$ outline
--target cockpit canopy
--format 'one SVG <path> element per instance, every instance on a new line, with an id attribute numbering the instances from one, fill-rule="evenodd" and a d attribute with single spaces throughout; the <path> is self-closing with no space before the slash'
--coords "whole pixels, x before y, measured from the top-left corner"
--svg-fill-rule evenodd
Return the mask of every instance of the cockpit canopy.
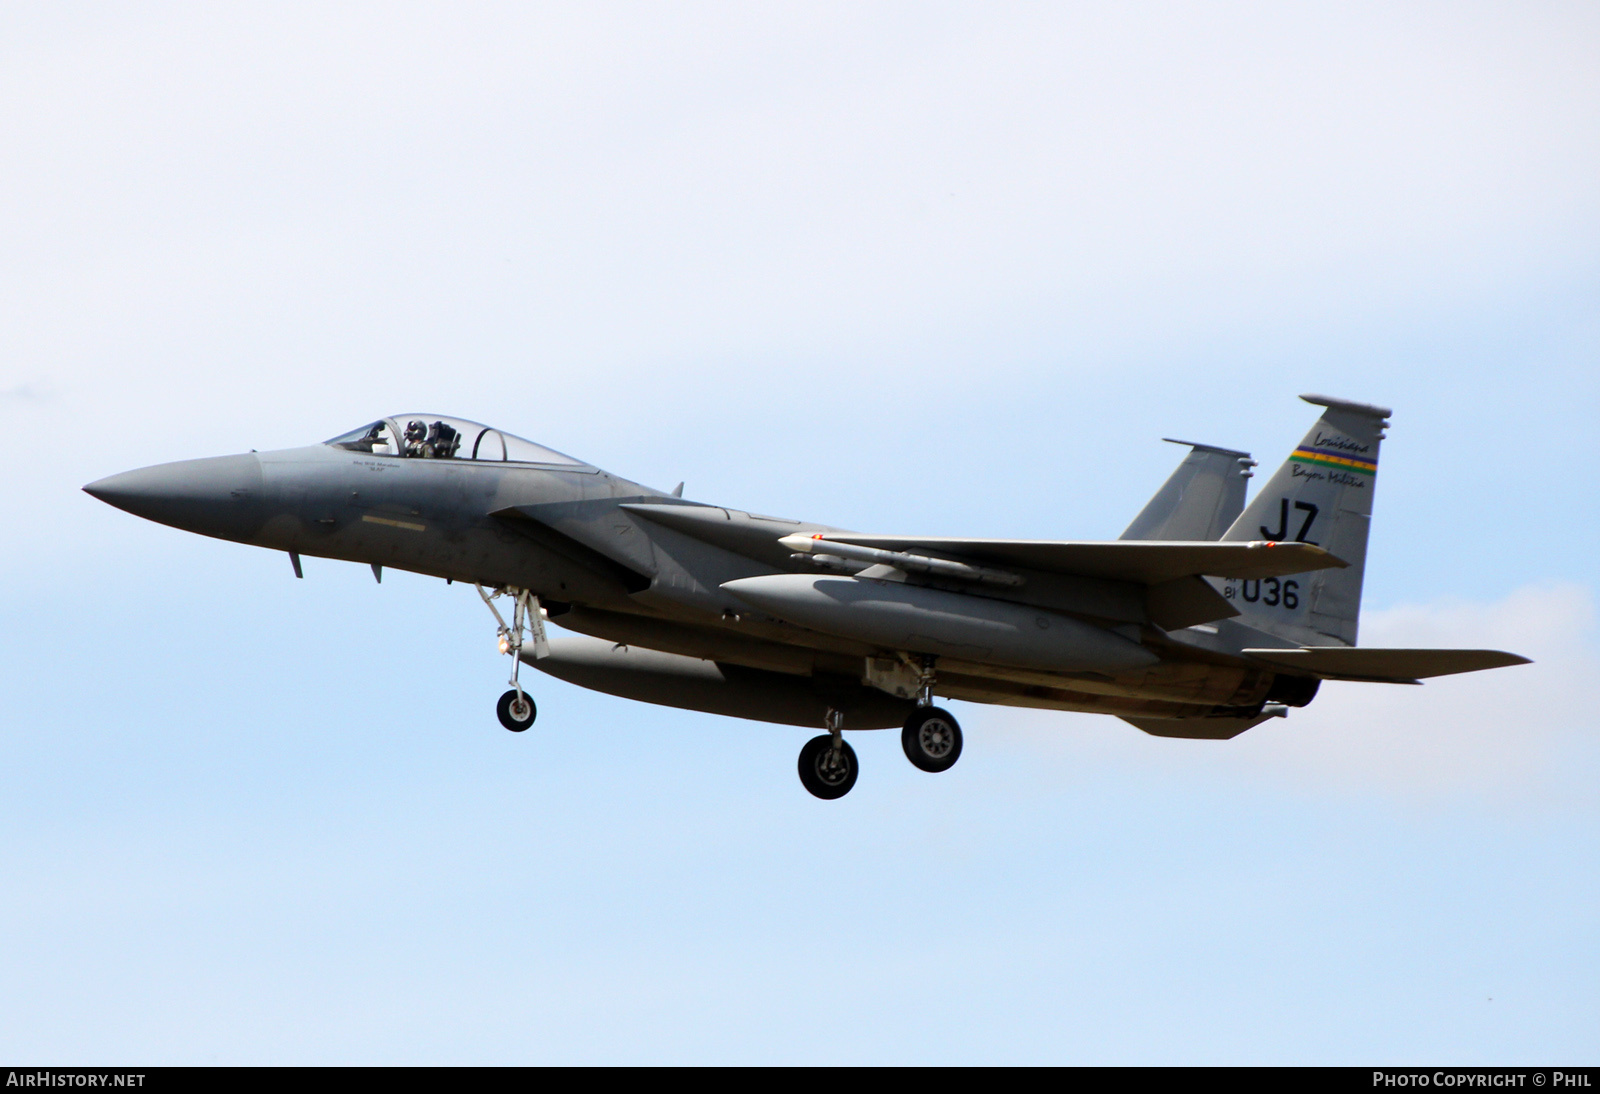
<path id="1" fill-rule="evenodd" d="M 582 462 L 533 442 L 475 422 L 429 414 L 407 414 L 381 420 L 326 441 L 330 446 L 373 455 L 409 458 L 470 460 L 582 467 Z"/>

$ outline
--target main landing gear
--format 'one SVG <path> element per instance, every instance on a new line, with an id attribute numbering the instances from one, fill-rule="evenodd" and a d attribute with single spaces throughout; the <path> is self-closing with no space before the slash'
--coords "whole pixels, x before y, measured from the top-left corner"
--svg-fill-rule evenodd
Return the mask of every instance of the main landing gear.
<path id="1" fill-rule="evenodd" d="M 917 709 L 908 719 L 902 731 L 901 742 L 905 754 L 912 764 L 923 771 L 935 773 L 947 770 L 955 764 L 962 751 L 963 739 L 959 725 L 954 717 L 944 710 L 930 706 Z"/>
<path id="2" fill-rule="evenodd" d="M 921 770 L 934 773 L 952 768 L 961 755 L 963 739 L 959 723 L 948 711 L 932 706 L 932 690 L 935 679 L 933 658 L 926 656 L 916 668 L 920 678 L 917 708 L 906 721 L 901 736 L 903 750 L 912 764 Z M 830 707 L 824 720 L 829 733 L 810 739 L 801 751 L 798 764 L 800 780 L 807 791 L 822 800 L 842 798 L 855 784 L 859 770 L 855 752 L 842 738 L 843 713 Z"/>
<path id="3" fill-rule="evenodd" d="M 901 739 L 903 751 L 912 764 L 921 770 L 932 773 L 942 772 L 952 767 L 960 757 L 963 741 L 959 724 L 950 713 L 932 705 L 932 689 L 935 682 L 935 658 L 925 655 L 916 667 L 920 684 L 916 710 L 908 719 L 903 729 Z"/>
<path id="4" fill-rule="evenodd" d="M 501 724 L 512 732 L 523 732 L 533 724 L 537 715 L 536 704 L 520 687 L 519 676 L 522 650 L 531 642 L 536 660 L 549 654 L 541 607 L 538 598 L 528 590 L 508 587 L 488 593 L 481 584 L 476 584 L 478 592 L 497 620 L 499 649 L 513 658 L 513 667 L 510 679 L 511 688 L 501 696 L 497 704 L 497 715 Z M 513 622 L 508 625 L 492 601 L 503 594 L 514 599 Z"/>
<path id="5" fill-rule="evenodd" d="M 856 782 L 859 769 L 857 758 L 851 746 L 842 740 L 843 713 L 829 708 L 825 723 L 829 732 L 809 740 L 801 751 L 798 764 L 800 779 L 805 789 L 818 798 L 829 800 L 840 798 L 849 792 Z"/>

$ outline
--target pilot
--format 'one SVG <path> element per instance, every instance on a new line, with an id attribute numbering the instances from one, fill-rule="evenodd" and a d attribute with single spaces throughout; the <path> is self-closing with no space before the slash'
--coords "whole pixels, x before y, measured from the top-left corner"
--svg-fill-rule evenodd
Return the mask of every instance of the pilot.
<path id="1" fill-rule="evenodd" d="M 453 458 L 460 442 L 459 433 L 450 426 L 441 421 L 435 421 L 431 427 L 424 449 L 424 454 L 434 458 Z"/>
<path id="2" fill-rule="evenodd" d="M 427 436 L 427 427 L 422 421 L 414 420 L 407 424 L 404 434 L 405 442 L 405 455 L 411 457 L 421 457 L 427 455 L 424 443 Z"/>

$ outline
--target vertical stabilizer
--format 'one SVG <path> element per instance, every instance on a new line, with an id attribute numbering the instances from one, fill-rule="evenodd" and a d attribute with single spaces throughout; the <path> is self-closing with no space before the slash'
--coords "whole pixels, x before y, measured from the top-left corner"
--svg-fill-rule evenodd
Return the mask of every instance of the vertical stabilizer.
<path id="1" fill-rule="evenodd" d="M 1243 511 L 1247 480 L 1255 463 L 1247 453 L 1163 437 L 1169 443 L 1190 445 L 1191 451 L 1119 538 L 1124 540 L 1217 541 Z"/>
<path id="2" fill-rule="evenodd" d="M 1298 447 L 1222 537 L 1226 541 L 1297 541 L 1318 544 L 1349 564 L 1346 569 L 1330 569 L 1277 579 L 1223 581 L 1220 586 L 1226 599 L 1241 612 L 1239 622 L 1305 646 L 1355 645 L 1364 567 L 1380 443 L 1391 410 L 1312 394 L 1300 398 L 1326 409 Z"/>

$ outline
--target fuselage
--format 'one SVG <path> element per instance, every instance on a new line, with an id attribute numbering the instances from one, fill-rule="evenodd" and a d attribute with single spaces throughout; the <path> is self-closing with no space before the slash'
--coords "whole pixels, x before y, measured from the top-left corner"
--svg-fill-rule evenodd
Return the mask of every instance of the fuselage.
<path id="1" fill-rule="evenodd" d="M 797 566 L 782 552 L 744 547 L 738 536 L 760 545 L 786 534 L 835 531 L 827 526 L 697 505 L 580 462 L 541 467 L 495 460 L 407 458 L 318 446 L 174 463 L 113 476 L 87 488 L 92 494 L 133 513 L 195 532 L 300 555 L 346 560 L 492 587 L 519 587 L 536 591 L 553 621 L 574 631 L 626 644 L 787 675 L 863 676 L 863 663 L 896 655 L 888 637 L 868 627 L 854 635 L 759 609 L 724 586 L 787 573 L 824 587 L 830 579 Z M 1125 715 L 1166 717 L 1257 708 L 1273 690 L 1275 674 L 1252 666 L 1235 652 L 1264 637 L 1229 620 L 1171 636 L 1140 618 L 1138 602 L 1113 583 L 1072 588 L 1038 574 L 1024 590 L 974 589 L 933 580 L 918 583 L 927 597 L 964 600 L 978 615 L 1039 610 L 1037 619 L 1066 622 L 1142 655 L 1105 666 L 1053 669 L 1044 661 L 963 651 L 959 644 L 940 651 L 939 694 L 975 701 Z M 668 505 L 708 510 L 727 522 L 725 545 L 637 515 L 629 506 L 647 510 Z M 871 581 L 835 577 L 830 580 L 870 587 Z"/>
<path id="2" fill-rule="evenodd" d="M 867 534 L 691 501 L 648 487 L 480 423 L 426 414 L 382 419 L 319 445 L 161 465 L 102 479 L 84 490 L 136 515 L 201 534 L 287 552 L 300 576 L 302 555 L 344 560 L 473 584 L 495 616 L 499 643 L 515 666 L 496 713 L 505 729 L 522 733 L 537 714 L 517 675 L 522 664 L 595 690 L 652 703 L 826 730 L 800 751 L 800 781 L 819 798 L 841 797 L 854 783 L 857 766 L 842 731 L 900 725 L 907 759 L 926 772 L 946 771 L 962 752 L 960 725 L 934 697 L 1115 715 L 1154 736 L 1225 739 L 1313 700 L 1322 679 L 1415 683 L 1422 678 L 1527 663 L 1506 651 L 1356 648 L 1358 617 L 1379 446 L 1390 412 L 1384 407 L 1307 394 L 1323 411 L 1302 442 L 1247 505 L 1243 481 L 1253 463 L 1243 452 L 1197 445 L 1117 541 L 1019 540 Z M 550 639 L 545 619 L 575 633 Z M 513 608 L 509 622 L 494 603 L 503 593 Z"/>

